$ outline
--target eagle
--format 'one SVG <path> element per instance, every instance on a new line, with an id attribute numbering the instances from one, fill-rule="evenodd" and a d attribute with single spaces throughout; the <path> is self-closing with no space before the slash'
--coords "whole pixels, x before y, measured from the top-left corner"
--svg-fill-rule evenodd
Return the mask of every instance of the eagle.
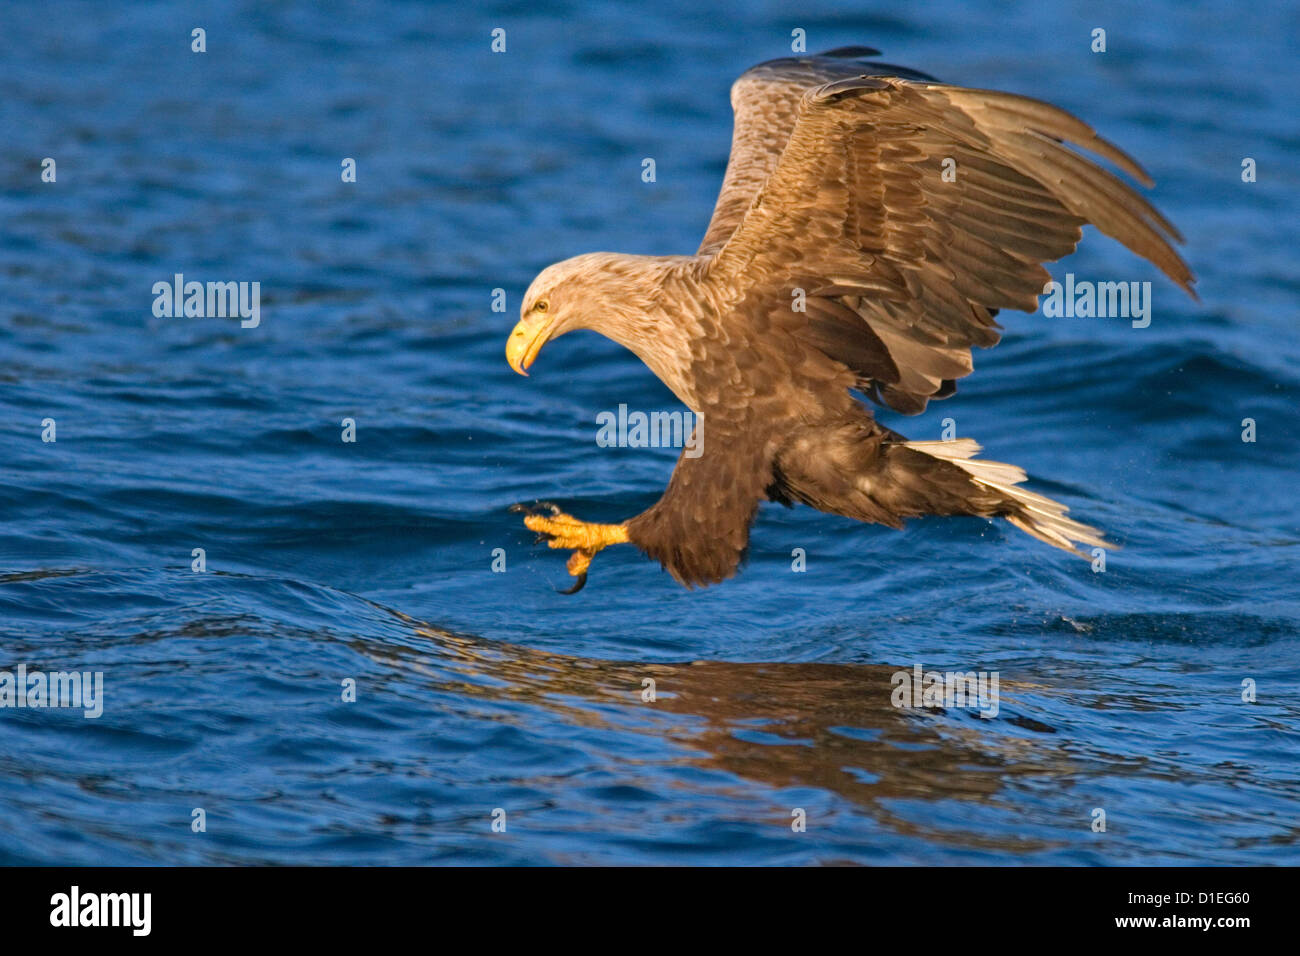
<path id="1" fill-rule="evenodd" d="M 715 584 L 734 575 L 746 555 L 751 525 L 761 501 L 808 505 L 825 512 L 899 529 L 909 517 L 962 515 L 1001 518 L 1049 545 L 1089 558 L 1080 546 L 1111 547 L 1097 530 L 1067 516 L 1066 506 L 1020 486 L 1027 474 L 1017 466 L 976 458 L 981 446 L 971 439 L 912 441 L 876 421 L 866 401 L 910 415 L 955 392 L 955 381 L 973 371 L 971 348 L 999 342 L 999 309 L 1034 310 L 1051 277 L 1043 265 L 1075 251 L 1086 223 L 1126 245 L 1194 297 L 1194 276 L 1170 243 L 1183 242 L 1176 228 L 1126 182 L 1093 160 L 1098 157 L 1149 188 L 1154 183 L 1138 163 L 1077 118 L 1042 101 L 1001 92 L 945 84 L 922 72 L 872 61 L 878 49 L 850 47 L 760 63 L 740 76 L 730 90 L 735 123 L 731 153 L 712 218 L 695 255 L 583 254 L 549 266 L 530 283 L 505 349 L 510 367 L 525 376 L 544 344 L 570 331 L 595 330 L 633 352 L 696 416 L 701 442 L 682 454 L 660 499 L 647 510 L 617 525 L 581 521 L 552 504 L 515 505 L 526 525 L 553 548 L 569 550 L 570 594 L 582 588 L 595 553 L 613 544 L 632 543 L 688 587 Z"/>

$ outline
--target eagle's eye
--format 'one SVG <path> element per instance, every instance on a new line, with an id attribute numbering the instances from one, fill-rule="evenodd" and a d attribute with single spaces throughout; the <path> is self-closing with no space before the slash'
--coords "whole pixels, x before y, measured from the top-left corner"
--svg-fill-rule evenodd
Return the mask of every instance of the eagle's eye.
<path id="1" fill-rule="evenodd" d="M 549 307 L 548 299 L 540 299 L 534 304 L 533 309 L 538 312 L 546 312 Z"/>

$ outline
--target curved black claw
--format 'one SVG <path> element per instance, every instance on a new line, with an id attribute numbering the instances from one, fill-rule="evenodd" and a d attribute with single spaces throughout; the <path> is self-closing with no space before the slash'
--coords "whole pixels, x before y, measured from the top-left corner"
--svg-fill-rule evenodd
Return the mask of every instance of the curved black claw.
<path id="1" fill-rule="evenodd" d="M 509 506 L 508 511 L 512 513 L 522 513 L 528 515 L 533 515 L 539 513 L 539 509 L 548 509 L 552 516 L 558 515 L 563 513 L 561 508 L 556 504 L 552 502 L 535 501 L 531 506 L 523 503 L 516 503 Z"/>
<path id="2" fill-rule="evenodd" d="M 576 580 L 572 587 L 568 589 L 557 589 L 558 593 L 565 595 L 571 595 L 577 593 L 584 587 L 587 582 L 588 573 L 585 571 L 578 575 Z"/>

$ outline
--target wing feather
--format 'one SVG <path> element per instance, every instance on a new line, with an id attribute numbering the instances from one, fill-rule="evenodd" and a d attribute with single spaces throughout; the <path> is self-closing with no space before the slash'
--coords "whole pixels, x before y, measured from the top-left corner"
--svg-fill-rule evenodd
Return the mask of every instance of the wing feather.
<path id="1" fill-rule="evenodd" d="M 742 74 L 733 84 L 730 95 L 734 114 L 733 142 L 723 184 L 699 253 L 704 256 L 717 250 L 736 229 L 752 201 L 775 167 L 794 127 L 803 95 L 811 88 L 839 79 L 865 74 L 909 77 L 920 80 L 933 79 L 922 72 L 869 61 L 879 51 L 868 47 L 857 46 L 834 49 L 814 56 L 773 60 L 761 63 Z"/>
<path id="2" fill-rule="evenodd" d="M 1088 223 L 1153 263 L 1194 297 L 1192 272 L 1171 245 L 1183 239 L 1171 223 L 1129 185 L 1079 151 L 1086 150 L 1148 186 L 1151 179 L 1138 163 L 1074 116 L 1041 101 L 993 91 L 966 89 L 914 77 L 883 75 L 874 65 L 815 57 L 762 64 L 742 76 L 733 89 L 737 131 L 727 178 L 701 252 L 709 258 L 704 273 L 725 299 L 755 301 L 754 286 L 765 283 L 788 302 L 793 279 L 809 283 L 811 295 L 837 300 L 840 311 L 814 310 L 805 336 L 832 358 L 851 367 L 872 395 L 903 411 L 920 411 L 930 397 L 951 394 L 953 379 L 970 371 L 969 348 L 998 342 L 996 311 L 1004 307 L 1033 311 L 1049 275 L 1043 264 L 1074 252 Z M 880 347 L 888 350 L 888 363 L 869 356 Z M 943 175 L 948 159 L 955 163 L 956 178 Z M 857 315 L 860 325 L 844 320 L 844 309 Z"/>

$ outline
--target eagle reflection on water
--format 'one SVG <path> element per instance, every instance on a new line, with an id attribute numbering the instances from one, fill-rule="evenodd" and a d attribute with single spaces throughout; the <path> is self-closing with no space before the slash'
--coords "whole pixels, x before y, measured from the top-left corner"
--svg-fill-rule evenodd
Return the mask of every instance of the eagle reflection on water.
<path id="1" fill-rule="evenodd" d="M 1079 769 L 1078 763 L 1041 744 L 1055 732 L 1051 727 L 1017 713 L 1014 694 L 1034 688 L 1004 680 L 1001 716 L 993 721 L 981 719 L 975 710 L 901 709 L 890 703 L 896 667 L 880 664 L 700 661 L 685 663 L 640 663 L 575 657 L 514 644 L 455 634 L 386 609 L 410 627 L 418 645 L 358 639 L 354 647 L 404 680 L 427 683 L 425 690 L 454 700 L 517 704 L 540 709 L 565 724 L 603 732 L 639 732 L 681 746 L 685 759 L 674 763 L 719 771 L 775 789 L 810 787 L 835 794 L 865 809 L 879 824 L 903 835 L 943 837 L 943 827 L 928 828 L 890 808 L 891 800 L 1002 802 L 1008 780 L 1055 779 Z M 975 849 L 1005 846 L 996 835 L 971 832 L 962 841 Z M 771 823 L 789 823 L 789 810 L 774 804 Z M 1021 851 L 1041 848 L 1038 841 L 1020 836 L 1014 843 Z M 642 695 L 648 678 L 654 681 L 655 700 L 646 703 Z M 749 796 L 748 786 L 736 786 L 737 792 Z"/>

